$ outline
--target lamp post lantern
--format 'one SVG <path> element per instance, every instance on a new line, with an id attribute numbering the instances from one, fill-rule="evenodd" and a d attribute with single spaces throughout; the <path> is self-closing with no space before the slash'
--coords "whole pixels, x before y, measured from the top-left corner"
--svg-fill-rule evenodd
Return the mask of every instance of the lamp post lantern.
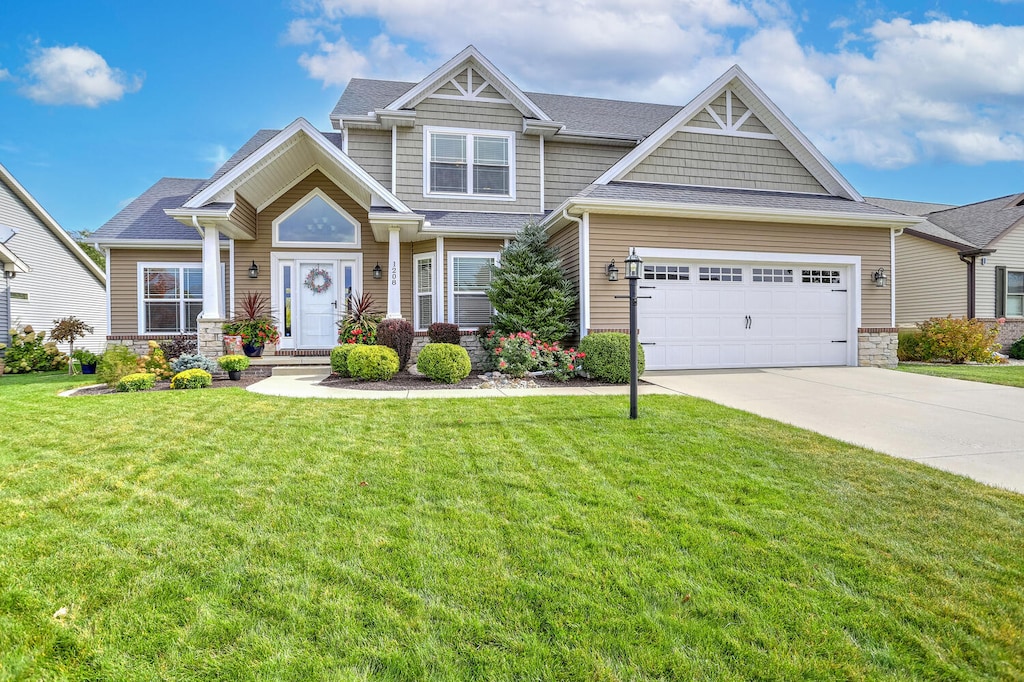
<path id="1" fill-rule="evenodd" d="M 637 288 L 641 270 L 642 260 L 636 253 L 634 248 L 629 256 L 625 259 L 626 271 L 626 277 L 629 283 L 630 312 L 629 316 L 630 332 L 630 419 L 638 419 L 638 329 L 638 303 Z"/>

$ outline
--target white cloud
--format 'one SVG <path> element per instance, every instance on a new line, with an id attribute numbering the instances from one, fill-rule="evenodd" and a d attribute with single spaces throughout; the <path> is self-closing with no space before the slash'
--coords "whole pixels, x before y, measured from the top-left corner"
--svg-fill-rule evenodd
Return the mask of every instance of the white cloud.
<path id="1" fill-rule="evenodd" d="M 477 46 L 524 89 L 683 104 L 734 63 L 739 63 L 831 160 L 892 169 L 930 160 L 976 163 L 1024 159 L 1024 62 L 1017 57 L 1024 40 L 1024 26 L 981 25 L 934 15 L 918 24 L 906 18 L 877 20 L 877 12 L 859 11 L 854 18 L 837 16 L 830 24 L 842 37 L 830 52 L 802 43 L 802 21 L 783 0 L 596 0 L 586 3 L 509 3 L 502 0 L 446 0 L 440 5 L 413 0 L 317 0 L 288 28 L 289 41 L 314 46 L 299 58 L 309 75 L 329 86 L 342 86 L 353 76 L 418 80 L 470 43 Z M 343 31 L 351 19 L 377 21 L 380 34 L 364 47 Z M 426 57 L 412 58 L 409 45 Z"/>
<path id="2" fill-rule="evenodd" d="M 75 45 L 66 47 L 38 48 L 26 68 L 30 81 L 20 90 L 23 94 L 38 103 L 56 105 L 74 105 L 96 107 L 107 102 L 119 100 L 124 94 L 138 91 L 142 84 L 142 76 L 130 77 L 120 70 L 109 66 L 102 56 L 91 49 Z"/>
<path id="3" fill-rule="evenodd" d="M 0 82 L 13 79 L 11 74 L 8 69 L 4 68 L 0 68 Z"/>
<path id="4" fill-rule="evenodd" d="M 211 147 L 207 154 L 202 157 L 202 160 L 210 165 L 210 172 L 212 173 L 221 167 L 230 158 L 231 153 L 225 145 L 217 144 Z"/>

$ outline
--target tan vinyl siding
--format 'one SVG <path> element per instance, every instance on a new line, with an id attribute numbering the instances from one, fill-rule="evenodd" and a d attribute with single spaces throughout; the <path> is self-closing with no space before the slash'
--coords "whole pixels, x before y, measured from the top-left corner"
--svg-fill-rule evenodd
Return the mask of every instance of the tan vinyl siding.
<path id="1" fill-rule="evenodd" d="M 624 177 L 628 181 L 683 184 L 818 193 L 827 193 L 804 166 L 777 140 L 736 137 L 679 131 L 674 134 Z"/>
<path id="2" fill-rule="evenodd" d="M 0 182 L 0 223 L 18 231 L 5 245 L 30 268 L 31 272 L 19 273 L 9 283 L 11 292 L 28 293 L 29 301 L 11 300 L 9 325 L 31 325 L 37 330 L 51 330 L 54 320 L 74 315 L 94 328 L 94 332 L 75 344 L 81 347 L 101 352 L 105 345 L 108 325 L 104 286 L 79 258 L 39 218 L 4 182 Z"/>
<path id="3" fill-rule="evenodd" d="M 139 329 L 139 307 L 138 264 L 144 262 L 193 264 L 198 267 L 202 267 L 202 252 L 198 240 L 195 249 L 110 249 L 109 264 L 111 300 L 111 327 L 110 334 L 116 335 L 145 333 Z M 221 249 L 221 259 L 227 279 L 228 253 L 227 249 Z M 266 270 L 261 269 L 261 281 L 264 272 L 269 273 L 269 263 Z M 246 261 L 244 270 L 248 269 L 249 261 Z M 265 279 L 269 283 L 269 275 Z"/>
<path id="4" fill-rule="evenodd" d="M 932 317 L 949 315 L 962 316 L 967 315 L 967 266 L 959 260 L 956 249 L 914 236 L 906 234 L 896 237 L 896 253 L 897 263 L 895 276 L 897 325 L 910 326 Z M 979 272 L 987 269 L 978 265 Z"/>
<path id="5" fill-rule="evenodd" d="M 888 267 L 890 260 L 890 233 L 886 229 L 783 225 L 590 214 L 591 329 L 607 328 L 620 329 L 628 327 L 628 304 L 613 297 L 625 293 L 624 282 L 608 282 L 604 274 L 605 265 L 614 258 L 620 263 L 631 247 L 696 249 L 729 251 L 861 255 L 862 326 L 890 326 L 890 288 L 879 289 L 872 284 L 871 273 L 880 266 Z"/>
<path id="6" fill-rule="evenodd" d="M 251 236 L 255 236 L 256 232 L 256 210 L 254 206 L 242 196 L 236 193 L 235 196 L 235 207 L 231 214 L 231 220 L 236 223 L 240 224 Z"/>
<path id="7" fill-rule="evenodd" d="M 433 99 L 428 99 L 417 105 L 416 124 L 411 128 L 400 128 L 398 132 L 397 176 L 398 180 L 397 195 L 415 210 L 458 210 L 481 211 L 534 212 L 539 208 L 539 174 L 540 162 L 538 137 L 522 135 L 522 115 L 510 104 Z M 427 198 L 423 197 L 424 159 L 423 126 L 459 128 L 483 131 L 510 131 L 515 133 L 516 189 L 516 200 L 486 199 L 453 199 Z"/>
<path id="8" fill-rule="evenodd" d="M 555 208 L 568 198 L 577 194 L 622 158 L 632 148 L 559 142 L 547 140 L 545 144 L 545 205 L 548 210 Z"/>
<path id="9" fill-rule="evenodd" d="M 996 251 L 987 257 L 987 265 L 982 266 L 979 259 L 976 268 L 976 316 L 980 318 L 991 318 L 995 316 L 995 267 L 1003 266 L 1012 271 L 1024 271 L 1024 226 L 1019 226 L 989 246 Z"/>
<path id="10" fill-rule="evenodd" d="M 375 179 L 388 189 L 392 189 L 391 152 L 392 134 L 390 130 L 378 131 L 378 130 L 346 128 L 348 155 Z"/>
<path id="11" fill-rule="evenodd" d="M 577 326 L 577 331 L 580 323 L 579 288 L 580 281 L 579 264 L 580 245 L 579 240 L 579 227 L 575 223 L 571 223 L 550 238 L 549 245 L 557 251 L 566 280 L 572 282 L 574 290 L 577 294 L 577 303 L 573 310 L 571 318 Z M 574 334 L 574 338 L 578 338 L 578 334 Z"/>

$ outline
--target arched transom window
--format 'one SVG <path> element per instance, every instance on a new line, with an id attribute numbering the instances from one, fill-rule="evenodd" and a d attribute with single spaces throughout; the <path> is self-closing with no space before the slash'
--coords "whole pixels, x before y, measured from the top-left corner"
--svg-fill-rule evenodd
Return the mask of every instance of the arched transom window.
<path id="1" fill-rule="evenodd" d="M 359 247 L 360 223 L 317 187 L 273 222 L 274 233 L 273 238 L 274 246 L 321 246 L 325 245 Z"/>

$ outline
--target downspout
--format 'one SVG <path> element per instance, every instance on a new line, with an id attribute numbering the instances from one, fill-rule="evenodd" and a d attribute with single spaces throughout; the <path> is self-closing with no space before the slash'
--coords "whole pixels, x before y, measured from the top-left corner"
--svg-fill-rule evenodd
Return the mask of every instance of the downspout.
<path id="1" fill-rule="evenodd" d="M 579 339 L 583 339 L 588 333 L 589 313 L 589 234 L 584 235 L 583 219 L 568 215 L 567 209 L 563 208 L 562 217 L 577 224 L 579 245 L 580 299 Z"/>
<path id="2" fill-rule="evenodd" d="M 959 259 L 967 265 L 967 318 L 972 320 L 975 316 L 975 282 L 976 278 L 975 263 L 976 255 L 966 255 L 963 253 L 958 253 Z"/>

